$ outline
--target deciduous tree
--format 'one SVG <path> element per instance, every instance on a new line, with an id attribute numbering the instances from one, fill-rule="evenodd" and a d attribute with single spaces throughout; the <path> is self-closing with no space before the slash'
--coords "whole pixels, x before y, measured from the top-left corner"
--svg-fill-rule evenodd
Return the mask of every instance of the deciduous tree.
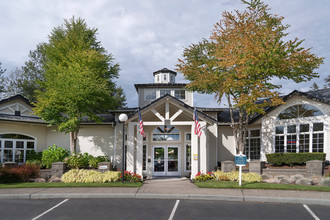
<path id="1" fill-rule="evenodd" d="M 301 45 L 303 41 L 298 39 L 289 40 L 286 31 L 289 26 L 281 24 L 284 18 L 272 13 L 267 5 L 259 0 L 251 0 L 251 2 L 242 1 L 247 7 L 244 11 L 224 12 L 220 21 L 214 27 L 210 39 L 205 39 L 197 44 L 193 44 L 184 50 L 183 59 L 179 59 L 177 68 L 190 82 L 187 89 L 203 93 L 214 93 L 219 103 L 224 95 L 227 99 L 231 117 L 231 122 L 236 140 L 236 149 L 243 152 L 246 133 L 246 126 L 251 115 L 256 113 L 265 114 L 265 106 L 276 106 L 284 103 L 277 91 L 281 86 L 273 83 L 274 77 L 283 80 L 291 80 L 297 83 L 309 80 L 319 75 L 314 71 L 323 62 L 323 58 L 319 58 Z M 239 111 L 238 121 L 234 121 L 233 110 Z"/>
<path id="2" fill-rule="evenodd" d="M 39 81 L 40 85 L 36 93 L 37 102 L 34 111 L 45 120 L 52 125 L 56 125 L 59 131 L 70 133 L 70 151 L 75 153 L 77 137 L 83 118 L 86 117 L 97 122 L 101 122 L 100 118 L 97 114 L 122 105 L 123 99 L 123 93 L 118 96 L 118 89 L 115 84 L 114 80 L 118 77 L 119 65 L 113 63 L 113 56 L 107 52 L 96 38 L 97 29 L 93 28 L 89 28 L 84 20 L 80 18 L 76 19 L 74 17 L 69 20 L 65 20 L 64 24 L 58 27 L 54 28 L 49 37 L 49 42 L 43 45 L 44 61 L 41 68 L 44 72 L 42 81 Z"/>

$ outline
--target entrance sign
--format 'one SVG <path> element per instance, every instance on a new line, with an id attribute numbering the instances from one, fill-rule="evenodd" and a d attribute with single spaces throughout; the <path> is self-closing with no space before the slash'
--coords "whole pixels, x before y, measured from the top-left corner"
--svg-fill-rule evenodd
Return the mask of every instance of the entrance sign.
<path id="1" fill-rule="evenodd" d="M 193 154 L 193 160 L 198 160 L 198 154 Z"/>
<path id="2" fill-rule="evenodd" d="M 247 159 L 246 155 L 243 155 L 241 151 L 240 154 L 235 156 L 235 165 L 238 166 L 239 166 L 239 186 L 241 186 L 241 182 L 242 170 L 242 166 L 245 166 L 247 163 Z"/>

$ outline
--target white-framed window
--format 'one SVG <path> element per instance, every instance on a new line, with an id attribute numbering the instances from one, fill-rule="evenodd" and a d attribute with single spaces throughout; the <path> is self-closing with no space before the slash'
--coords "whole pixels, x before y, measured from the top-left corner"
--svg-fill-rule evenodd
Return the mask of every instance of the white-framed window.
<path id="1" fill-rule="evenodd" d="M 185 135 L 184 150 L 184 162 L 185 160 L 184 167 L 184 171 L 186 172 L 191 171 L 191 133 L 187 133 L 186 131 Z"/>
<path id="2" fill-rule="evenodd" d="M 164 125 L 156 128 L 153 133 L 152 140 L 155 141 L 180 141 L 180 132 L 176 127 L 168 125 Z"/>
<path id="3" fill-rule="evenodd" d="M 324 126 L 324 120 L 322 111 L 315 107 L 311 105 L 305 104 L 301 104 L 297 105 L 291 106 L 284 110 L 277 116 L 277 120 L 275 128 L 274 147 L 274 153 L 281 153 L 285 152 L 292 153 L 315 152 L 324 152 L 324 136 L 325 131 Z"/>
<path id="4" fill-rule="evenodd" d="M 154 89 L 145 89 L 144 92 L 144 100 L 147 101 L 151 101 L 155 99 L 156 99 L 156 91 L 158 90 Z"/>
<path id="5" fill-rule="evenodd" d="M 252 160 L 258 160 L 260 159 L 260 155 L 261 141 L 260 129 L 252 129 L 247 131 L 246 142 L 245 146 L 244 153 L 247 157 L 247 159 Z"/>
<path id="6" fill-rule="evenodd" d="M 160 92 L 160 97 L 165 96 L 163 95 L 170 94 L 171 96 L 171 90 L 169 89 L 162 89 L 158 92 Z"/>
<path id="7" fill-rule="evenodd" d="M 172 74 L 170 74 L 171 83 L 174 83 L 175 79 L 174 75 Z"/>
<path id="8" fill-rule="evenodd" d="M 163 78 L 166 83 L 167 80 L 167 74 L 163 74 Z"/>
<path id="9" fill-rule="evenodd" d="M 186 98 L 186 94 L 185 90 L 179 89 L 181 90 L 175 90 L 174 92 L 174 96 L 179 99 L 185 100 Z"/>
<path id="10" fill-rule="evenodd" d="M 142 164 L 143 162 L 142 167 L 143 165 L 143 171 L 146 171 L 147 169 L 148 152 L 148 146 L 147 142 L 148 138 L 147 134 L 148 136 L 147 132 L 146 135 L 145 133 L 146 137 L 143 137 L 143 160 Z"/>
<path id="11" fill-rule="evenodd" d="M 36 138 L 32 137 L 26 135 L 13 133 L 9 133 L 5 134 L 0 134 L 0 163 L 9 162 L 25 163 L 26 159 L 26 155 L 28 151 L 35 150 L 36 150 Z"/>

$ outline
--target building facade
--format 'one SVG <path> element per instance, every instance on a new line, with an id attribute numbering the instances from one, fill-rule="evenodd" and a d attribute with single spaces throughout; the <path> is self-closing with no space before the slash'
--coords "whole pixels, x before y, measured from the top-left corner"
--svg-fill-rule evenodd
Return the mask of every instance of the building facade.
<path id="1" fill-rule="evenodd" d="M 194 134 L 194 119 L 193 94 L 185 89 L 186 83 L 175 83 L 176 73 L 165 68 L 153 73 L 155 83 L 135 84 L 138 97 L 138 108 L 130 108 L 112 111 L 107 114 L 100 115 L 103 120 L 103 124 L 97 124 L 85 119 L 78 135 L 77 152 L 86 152 L 95 156 L 100 155 L 107 155 L 114 166 L 121 169 L 122 153 L 122 124 L 118 124 L 118 116 L 123 113 L 128 114 L 128 119 L 125 125 L 125 148 L 126 170 L 134 172 L 148 177 L 157 176 L 193 176 L 200 171 L 205 173 L 212 170 L 223 160 L 233 160 L 236 153 L 235 144 L 228 109 L 222 108 L 211 108 L 195 107 L 202 130 L 201 138 Z M 280 106 L 266 109 L 266 115 L 257 115 L 250 120 L 247 137 L 245 153 L 249 160 L 266 160 L 266 153 L 283 152 L 323 152 L 327 154 L 326 159 L 330 161 L 330 134 L 328 125 L 330 121 L 330 89 L 323 89 L 306 92 L 294 91 L 283 98 L 286 103 Z M 31 150 L 41 151 L 54 144 L 69 149 L 69 136 L 59 132 L 54 132 L 55 127 L 48 127 L 46 122 L 33 115 L 32 106 L 29 101 L 20 95 L 17 95 L 0 101 L 0 163 L 11 162 L 25 163 L 26 153 Z M 144 123 L 145 139 L 140 133 L 140 127 L 138 115 L 139 108 Z"/>

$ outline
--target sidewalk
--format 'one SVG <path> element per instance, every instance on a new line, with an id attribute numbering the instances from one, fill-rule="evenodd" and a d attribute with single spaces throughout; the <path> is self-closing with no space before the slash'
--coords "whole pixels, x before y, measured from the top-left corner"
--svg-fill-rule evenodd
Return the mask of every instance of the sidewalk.
<path id="1" fill-rule="evenodd" d="M 175 179 L 161 179 L 147 180 L 141 188 L 119 187 L 94 187 L 52 188 L 29 188 L 7 189 L 0 189 L 0 199 L 37 199 L 60 198 L 126 198 L 161 199 L 185 199 L 208 200 L 238 201 L 245 202 L 264 202 L 287 203 L 310 204 L 325 205 L 330 206 L 330 192 L 304 191 L 276 190 L 241 189 L 217 189 L 199 188 L 193 184 L 186 178 L 179 178 Z"/>

